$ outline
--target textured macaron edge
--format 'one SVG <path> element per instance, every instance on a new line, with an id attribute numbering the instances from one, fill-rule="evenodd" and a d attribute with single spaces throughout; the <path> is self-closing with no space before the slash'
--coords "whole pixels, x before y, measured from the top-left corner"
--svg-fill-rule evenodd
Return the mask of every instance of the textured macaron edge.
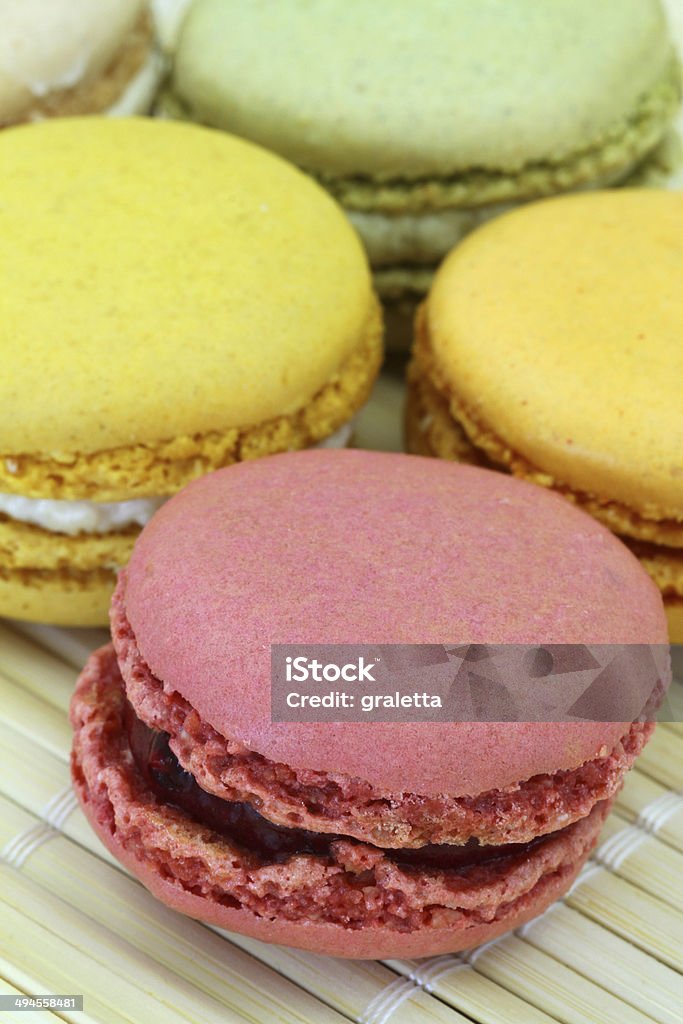
<path id="1" fill-rule="evenodd" d="M 434 386 L 417 359 L 413 358 L 407 369 L 407 387 L 404 430 L 406 451 L 412 454 L 439 458 L 514 473 L 510 465 L 500 464 L 490 459 L 485 451 L 472 443 L 460 422 L 454 418 L 447 398 Z M 648 535 L 648 540 L 639 540 L 621 534 L 620 538 L 639 560 L 662 594 L 669 630 L 670 643 L 683 642 L 683 548 L 658 543 L 657 538 L 664 533 L 668 541 L 673 532 L 660 529 L 661 524 L 646 521 L 638 532 Z M 624 519 L 621 508 L 600 504 L 596 512 L 592 503 L 581 501 L 586 496 L 562 490 L 563 494 L 618 534 Z M 674 523 L 673 539 L 678 540 L 679 532 Z M 543 479 L 533 481 L 543 484 Z"/>
<path id="2" fill-rule="evenodd" d="M 346 207 L 353 210 L 393 213 L 421 212 L 446 208 L 474 208 L 485 204 L 539 198 L 598 182 L 614 181 L 627 176 L 662 140 L 677 111 L 681 94 L 681 68 L 675 57 L 669 63 L 662 78 L 642 96 L 635 108 L 590 143 L 559 161 L 549 160 L 529 163 L 516 172 L 478 168 L 433 179 L 417 179 L 387 180 L 373 176 L 340 177 L 325 174 L 324 170 L 306 167 Z"/>
<path id="3" fill-rule="evenodd" d="M 90 453 L 65 453 L 58 456 L 14 453 L 0 454 L 0 491 L 32 497 L 117 501 L 142 496 L 161 496 L 173 493 L 192 480 L 217 468 L 279 452 L 308 447 L 329 436 L 352 418 L 369 397 L 383 358 L 382 336 L 383 326 L 381 308 L 373 297 L 362 337 L 338 370 L 309 401 L 296 412 L 264 423 L 203 434 L 185 435 Z"/>
<path id="4" fill-rule="evenodd" d="M 627 545 L 639 559 L 655 582 L 665 598 L 683 598 L 683 550 L 679 548 L 670 548 L 655 544 L 642 543 L 626 539 Z"/>
<path id="5" fill-rule="evenodd" d="M 414 452 L 421 442 L 414 435 L 425 434 L 435 420 L 439 422 L 441 430 L 431 432 L 426 444 L 432 449 L 430 453 L 445 458 L 442 452 L 450 447 L 464 448 L 469 444 L 473 454 L 465 461 L 508 470 L 515 477 L 557 491 L 617 533 L 634 539 L 676 548 L 683 548 L 683 513 L 679 510 L 657 506 L 652 503 L 639 508 L 628 506 L 607 496 L 581 491 L 569 486 L 547 471 L 536 466 L 505 443 L 457 393 L 457 387 L 445 377 L 434 357 L 430 343 L 427 310 L 428 300 L 417 310 L 415 322 L 415 337 L 408 377 L 409 386 L 412 390 L 409 447 Z M 447 405 L 451 430 L 447 430 L 443 402 Z M 461 436 L 456 440 L 448 442 L 449 433 Z M 420 415 L 415 412 L 419 394 Z M 416 381 L 420 390 L 416 394 Z"/>
<path id="6" fill-rule="evenodd" d="M 665 598 L 664 604 L 666 613 L 671 643 L 678 644 L 683 644 L 683 598 L 675 597 Z"/>
<path id="7" fill-rule="evenodd" d="M 0 616 L 60 626 L 107 626 L 111 595 L 116 583 L 116 572 L 101 568 L 84 571 L 69 570 L 9 569 L 0 566 Z"/>
<path id="8" fill-rule="evenodd" d="M 132 525 L 124 529 L 101 533 L 92 532 L 69 535 L 46 529 L 33 524 L 13 519 L 7 515 L 0 512 L 0 563 L 6 570 L 26 570 L 86 572 L 95 569 L 105 569 L 113 572 L 127 563 L 140 530 L 140 526 Z"/>
<path id="9" fill-rule="evenodd" d="M 127 563 L 140 530 L 135 524 L 124 530 L 101 534 L 83 533 L 73 536 L 56 533 L 0 514 L 0 615 L 74 626 L 107 625 L 109 604 L 116 581 L 117 570 Z"/>
<path id="10" fill-rule="evenodd" d="M 251 802 L 264 817 L 278 824 L 325 833 L 339 833 L 388 848 L 414 848 L 430 843 L 463 843 L 474 837 L 487 844 L 526 842 L 585 817 L 598 802 L 614 798 L 626 774 L 652 733 L 652 724 L 633 723 L 611 749 L 605 746 L 596 756 L 572 768 L 520 779 L 518 784 L 465 797 L 444 793 L 425 795 L 412 791 L 407 777 L 404 791 L 396 792 L 353 775 L 301 769 L 279 763 L 212 728 L 182 696 L 157 680 L 143 659 L 125 612 L 126 571 L 122 572 L 111 606 L 111 635 L 127 697 L 141 721 L 170 735 L 170 746 L 182 766 L 193 775 L 204 790 L 226 800 Z"/>
<path id="11" fill-rule="evenodd" d="M 408 248 L 401 258 L 375 258 L 372 241 L 368 238 L 361 222 L 353 215 L 379 217 L 390 231 L 393 218 L 402 221 L 402 214 L 378 214 L 374 212 L 348 210 L 368 249 L 374 285 L 385 306 L 389 310 L 405 310 L 407 316 L 414 317 L 416 307 L 429 291 L 441 260 L 470 233 L 488 220 L 514 209 L 519 204 L 514 201 L 473 208 L 445 208 L 434 211 L 421 211 L 407 215 L 412 219 L 428 221 L 441 215 L 447 218 L 457 212 L 460 227 L 453 231 L 449 244 L 441 244 L 440 255 L 434 254 L 428 258 L 422 253 L 425 243 L 421 238 L 411 258 Z M 681 139 L 673 128 L 635 167 L 597 182 L 585 185 L 586 189 L 612 187 L 634 188 L 638 187 L 655 188 L 662 187 L 679 166 L 683 158 Z M 405 350 L 409 346 L 397 341 L 389 326 L 387 332 L 387 346 L 389 350 Z M 429 228 L 424 227 L 424 237 L 429 240 Z"/>
<path id="12" fill-rule="evenodd" d="M 462 948 L 513 926 L 539 911 L 568 886 L 593 845 L 611 803 L 599 803 L 589 815 L 526 853 L 461 873 L 432 871 L 405 871 L 386 858 L 383 851 L 338 841 L 330 858 L 296 855 L 283 864 L 266 864 L 192 820 L 188 815 L 157 800 L 148 790 L 131 757 L 123 726 L 124 689 L 111 645 L 92 654 L 78 682 L 71 706 L 74 741 L 72 769 L 75 786 L 87 816 L 104 842 L 150 889 L 172 906 L 209 921 L 268 938 L 275 926 L 281 941 L 306 946 L 311 922 L 328 938 L 317 950 L 333 953 L 347 948 L 347 955 L 390 955 L 393 950 L 421 949 Z M 361 954 L 353 937 L 364 934 L 369 920 L 369 934 L 379 940 L 377 946 Z"/>

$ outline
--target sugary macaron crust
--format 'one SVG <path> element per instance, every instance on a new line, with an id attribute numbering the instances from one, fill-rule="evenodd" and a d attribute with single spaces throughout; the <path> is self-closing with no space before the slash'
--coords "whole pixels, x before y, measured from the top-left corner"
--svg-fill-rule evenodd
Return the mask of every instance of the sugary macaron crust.
<path id="1" fill-rule="evenodd" d="M 380 0 L 368 6 L 319 0 L 302 7 L 271 0 L 245 9 L 234 0 L 195 0 L 184 20 L 177 45 L 170 93 L 163 103 L 170 113 L 220 127 L 260 142 L 317 175 L 345 206 L 364 238 L 383 294 L 393 296 L 423 290 L 436 263 L 467 231 L 517 202 L 577 188 L 604 186 L 624 179 L 662 138 L 676 111 L 680 93 L 679 73 L 659 0 L 560 0 L 550 4 L 426 0 L 417 19 L 408 0 Z M 292 52 L 306 55 L 305 62 L 292 59 Z"/>
<path id="2" fill-rule="evenodd" d="M 683 263 L 683 199 L 678 193 L 623 190 L 549 200 L 510 214 L 473 235 L 443 264 L 428 300 L 417 319 L 413 361 L 409 370 L 408 441 L 411 451 L 508 469 L 515 475 L 558 490 L 609 526 L 633 547 L 673 608 L 683 597 L 683 425 L 675 382 L 683 378 L 683 309 L 679 287 Z"/>
<path id="3" fill-rule="evenodd" d="M 323 442 L 350 421 L 369 395 L 381 358 L 381 319 L 361 245 L 339 209 L 320 187 L 283 161 L 247 143 L 194 126 L 138 120 L 62 119 L 6 131 L 0 137 L 0 157 L 7 182 L 0 219 L 8 252 L 0 416 L 0 493 L 39 501 L 113 503 L 164 498 L 197 476 L 223 465 Z M 104 622 L 117 568 L 126 562 L 140 525 L 134 521 L 105 532 L 60 533 L 0 509 L 0 607 L 5 614 L 83 625 Z"/>
<path id="4" fill-rule="evenodd" d="M 151 106 L 164 70 L 164 62 L 154 48 L 152 21 L 145 0 L 101 0 L 95 5 L 87 0 L 52 0 L 47 4 L 39 0 L 5 0 L 2 10 L 3 30 L 0 40 L 0 126 L 53 117 L 100 113 L 119 114 L 146 113 Z"/>
<path id="5" fill-rule="evenodd" d="M 192 916 L 257 937 L 340 956 L 416 956 L 463 948 L 522 923 L 545 907 L 568 886 L 594 844 L 611 802 L 597 803 L 590 813 L 526 854 L 477 869 L 464 879 L 458 872 L 405 870 L 379 847 L 338 838 L 328 856 L 292 855 L 284 864 L 263 861 L 239 844 L 193 821 L 185 812 L 150 795 L 134 762 L 126 740 L 124 691 L 112 647 L 105 647 L 91 657 L 80 680 L 72 706 L 72 720 L 77 734 L 72 765 L 76 789 L 89 820 L 108 847 L 159 897 Z"/>
<path id="6" fill-rule="evenodd" d="M 650 726 L 608 723 L 277 724 L 270 720 L 269 643 L 282 640 L 429 642 L 447 634 L 456 642 L 479 641 L 615 642 L 638 636 L 644 642 L 664 642 L 667 634 L 660 597 L 637 561 L 608 531 L 555 495 L 501 475 L 425 459 L 363 452 L 305 452 L 234 466 L 193 483 L 161 509 L 140 537 L 112 605 L 112 645 L 94 654 L 80 679 L 72 705 L 74 782 L 86 812 L 104 842 L 160 898 L 188 914 L 265 939 L 344 956 L 420 956 L 474 945 L 530 918 L 565 890 L 588 854 L 625 772 L 651 732 Z M 219 801 L 247 803 L 272 825 L 330 839 L 325 853 L 304 852 L 273 859 L 202 823 L 151 789 L 130 740 L 130 716 L 167 738 L 178 771 Z M 520 843 L 493 859 L 456 870 L 400 859 L 475 841 L 491 848 Z M 417 538 L 423 558 L 413 559 Z"/>

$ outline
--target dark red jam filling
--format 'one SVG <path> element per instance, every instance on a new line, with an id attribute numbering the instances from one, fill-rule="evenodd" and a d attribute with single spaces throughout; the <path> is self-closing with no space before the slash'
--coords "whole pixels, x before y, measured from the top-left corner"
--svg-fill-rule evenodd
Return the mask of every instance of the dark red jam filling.
<path id="1" fill-rule="evenodd" d="M 223 800 L 203 790 L 191 774 L 183 769 L 169 746 L 169 734 L 151 729 L 137 717 L 131 705 L 126 705 L 126 727 L 130 748 L 136 764 L 150 789 L 161 802 L 182 809 L 196 822 L 209 828 L 255 854 L 265 863 L 280 863 L 297 854 L 330 855 L 331 844 L 341 839 L 351 842 L 358 842 L 346 836 L 322 833 L 274 824 L 261 815 L 248 803 Z M 475 838 L 463 845 L 433 844 L 414 849 L 382 849 L 386 856 L 401 866 L 423 869 L 444 870 L 460 870 L 529 851 L 546 837 L 541 836 L 529 842 L 496 846 L 481 845 Z"/>

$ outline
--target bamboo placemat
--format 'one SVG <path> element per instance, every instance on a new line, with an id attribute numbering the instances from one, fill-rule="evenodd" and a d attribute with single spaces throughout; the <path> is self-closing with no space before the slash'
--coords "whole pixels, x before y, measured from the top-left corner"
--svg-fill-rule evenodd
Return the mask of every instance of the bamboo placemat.
<path id="1" fill-rule="evenodd" d="M 110 857 L 93 834 L 76 803 L 69 784 L 68 759 L 71 735 L 65 715 L 76 672 L 90 650 L 106 640 L 106 632 L 67 630 L 0 622 L 0 909 L 0 993 L 83 993 L 85 1011 L 60 1014 L 65 1021 L 273 1022 L 312 1024 L 355 1021 L 359 1024 L 540 1024 L 557 1021 L 567 1024 L 679 1024 L 683 1018 L 683 752 L 680 726 L 663 723 L 628 779 L 596 853 L 567 898 L 522 929 L 468 954 L 441 956 L 422 961 L 359 962 L 334 960 L 225 933 L 189 920 L 161 906 Z"/>

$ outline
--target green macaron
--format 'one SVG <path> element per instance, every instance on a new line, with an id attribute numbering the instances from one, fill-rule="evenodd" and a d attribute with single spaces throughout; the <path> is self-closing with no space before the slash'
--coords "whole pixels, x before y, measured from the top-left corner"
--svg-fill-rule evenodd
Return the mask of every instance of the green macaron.
<path id="1" fill-rule="evenodd" d="M 624 180 L 661 141 L 678 108 L 680 73 L 659 0 L 422 0 L 418 6 L 411 0 L 258 0 L 246 5 L 236 0 L 194 0 L 180 31 L 166 111 L 240 134 L 278 152 L 316 175 L 344 204 L 366 242 L 382 293 L 394 298 L 426 289 L 433 266 L 473 226 L 518 202 L 573 189 L 610 184 Z"/>

